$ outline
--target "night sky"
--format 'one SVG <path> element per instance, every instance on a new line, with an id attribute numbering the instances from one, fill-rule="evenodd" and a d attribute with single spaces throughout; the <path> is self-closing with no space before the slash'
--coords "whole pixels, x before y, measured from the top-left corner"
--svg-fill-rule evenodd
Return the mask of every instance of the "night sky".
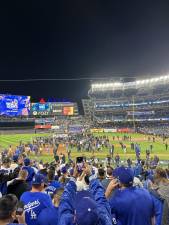
<path id="1" fill-rule="evenodd" d="M 90 79 L 98 77 L 137 77 L 155 75 L 169 73 L 169 1 L 143 0 L 84 0 L 54 0 L 56 1 L 38 0 L 28 1 L 22 0 L 12 1 L 1 2 L 0 13 L 1 20 L 0 33 L 0 80 L 39 78 L 77 78 L 88 77 L 89 80 L 75 81 L 7 82 L 0 82 L 0 93 L 5 93 L 31 95 L 33 100 L 37 100 L 43 97 L 47 97 L 67 98 L 73 101 L 78 101 L 87 94 L 90 84 Z"/>

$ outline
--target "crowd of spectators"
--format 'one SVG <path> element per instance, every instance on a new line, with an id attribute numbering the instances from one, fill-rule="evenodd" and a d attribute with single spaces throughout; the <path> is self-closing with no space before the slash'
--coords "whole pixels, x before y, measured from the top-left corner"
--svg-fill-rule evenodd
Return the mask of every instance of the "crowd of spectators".
<path id="1" fill-rule="evenodd" d="M 162 137 L 168 137 L 169 135 L 169 124 L 167 123 L 158 123 L 154 124 L 146 125 L 145 124 L 141 126 L 140 125 L 137 127 L 137 131 L 141 133 L 155 135 Z"/>
<path id="2" fill-rule="evenodd" d="M 110 225 L 114 224 L 119 225 L 169 225 L 169 170 L 158 167 L 158 163 L 154 165 L 147 166 L 144 161 L 139 158 L 134 165 L 128 162 L 128 166 L 120 164 L 112 165 L 110 160 L 104 163 L 100 160 L 95 158 L 87 159 L 83 157 L 79 157 L 74 160 L 67 160 L 62 157 L 57 157 L 52 163 L 43 163 L 42 161 L 32 160 L 22 153 L 16 154 L 9 156 L 7 151 L 2 157 L 2 164 L 0 170 L 0 225 L 6 225 L 13 224 L 42 225 Z M 109 143 L 105 136 L 100 139 L 104 145 Z"/>

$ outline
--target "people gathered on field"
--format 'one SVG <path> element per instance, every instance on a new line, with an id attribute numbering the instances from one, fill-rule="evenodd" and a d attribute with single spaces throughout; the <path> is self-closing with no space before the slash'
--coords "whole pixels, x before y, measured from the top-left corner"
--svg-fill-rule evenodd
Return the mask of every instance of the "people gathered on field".
<path id="1" fill-rule="evenodd" d="M 62 153 L 57 153 L 58 143 L 58 139 L 38 138 L 31 144 L 23 145 L 21 142 L 15 151 L 11 151 L 9 155 L 9 150 L 3 151 L 1 156 L 0 181 L 0 225 L 24 224 L 31 225 L 132 225 L 169 225 L 169 170 L 164 168 L 159 167 L 159 160 L 156 155 L 151 161 L 151 151 L 147 149 L 146 156 L 146 160 L 142 160 L 141 157 L 139 145 L 133 147 L 136 154 L 136 160 L 133 162 L 130 158 L 122 162 L 118 154 L 114 155 L 114 150 L 115 146 L 111 144 L 107 136 L 97 137 L 90 135 L 76 138 L 76 143 L 72 137 L 69 141 L 68 151 L 75 146 L 75 142 L 78 151 L 82 152 L 82 157 L 72 158 L 71 154 L 66 153 L 67 157 Z M 51 144 L 53 147 L 54 161 L 45 163 L 37 159 L 31 160 L 27 148 L 34 149 L 35 153 L 39 154 L 39 147 L 45 144 Z M 102 160 L 96 157 L 84 158 L 82 150 L 86 145 L 86 151 L 101 152 L 103 147 L 108 149 L 108 154 L 106 159 Z M 130 137 L 125 136 L 124 138 L 130 140 Z M 123 140 L 121 140 L 121 145 L 123 148 Z M 93 150 L 91 144 L 94 144 Z"/>

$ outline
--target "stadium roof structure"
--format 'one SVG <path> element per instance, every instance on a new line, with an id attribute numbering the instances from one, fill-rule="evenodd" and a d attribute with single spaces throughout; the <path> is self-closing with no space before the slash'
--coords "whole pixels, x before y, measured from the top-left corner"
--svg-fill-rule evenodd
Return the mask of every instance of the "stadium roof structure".
<path id="1" fill-rule="evenodd" d="M 130 82 L 123 82 L 109 81 L 102 83 L 104 82 L 92 83 L 91 86 L 91 90 L 90 90 L 93 94 L 93 92 L 97 92 L 102 91 L 100 92 L 109 91 L 122 90 L 131 89 L 143 88 L 151 86 L 156 86 L 165 84 L 169 83 L 169 75 L 164 75 L 166 76 L 161 76 L 148 79 L 138 80 Z"/>

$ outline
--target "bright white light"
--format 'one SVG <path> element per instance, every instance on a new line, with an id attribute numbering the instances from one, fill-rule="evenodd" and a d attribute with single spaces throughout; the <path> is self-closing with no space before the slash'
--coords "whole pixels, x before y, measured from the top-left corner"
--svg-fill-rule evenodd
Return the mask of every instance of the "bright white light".
<path id="1" fill-rule="evenodd" d="M 153 85 L 158 85 L 158 81 L 159 83 L 162 82 L 167 81 L 168 83 L 169 79 L 169 75 L 164 75 L 166 76 L 161 76 L 148 79 L 133 81 L 135 82 L 120 83 L 122 82 L 113 82 L 99 83 L 95 83 L 91 85 L 92 91 L 104 91 L 113 89 L 116 90 L 123 88 L 128 88 L 136 85 L 141 87 L 145 85 L 149 85 L 151 83 Z"/>
<path id="2" fill-rule="evenodd" d="M 139 85 L 140 83 L 139 79 L 137 82 L 136 80 L 136 84 Z"/>
<path id="3" fill-rule="evenodd" d="M 164 80 L 165 78 L 165 76 L 161 76 L 160 75 L 159 80 Z"/>
<path id="4" fill-rule="evenodd" d="M 168 80 L 169 79 L 169 75 L 165 75 L 167 76 L 163 76 L 163 80 Z"/>
<path id="5" fill-rule="evenodd" d="M 92 89 L 107 89 L 108 87 L 108 89 L 122 86 L 124 84 L 116 82 L 114 83 L 106 83 L 92 84 Z"/>
<path id="6" fill-rule="evenodd" d="M 148 79 L 146 80 L 145 81 L 146 85 L 147 84 L 151 81 Z"/>

